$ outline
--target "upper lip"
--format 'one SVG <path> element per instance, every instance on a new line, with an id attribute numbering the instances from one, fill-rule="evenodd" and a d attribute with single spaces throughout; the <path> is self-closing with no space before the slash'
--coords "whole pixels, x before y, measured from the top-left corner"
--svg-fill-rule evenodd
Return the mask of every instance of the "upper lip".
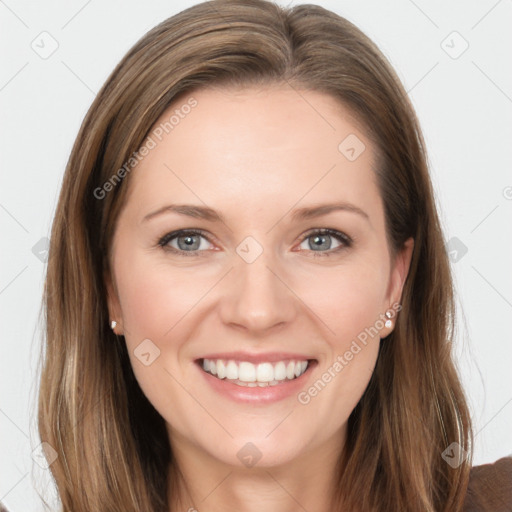
<path id="1" fill-rule="evenodd" d="M 276 362 L 288 360 L 302 361 L 307 360 L 312 360 L 313 358 L 309 356 L 295 353 L 287 352 L 250 353 L 239 351 L 232 352 L 216 353 L 206 355 L 200 358 L 200 360 L 205 359 L 213 360 L 220 359 L 225 360 L 246 361 L 254 364 L 266 362 Z"/>

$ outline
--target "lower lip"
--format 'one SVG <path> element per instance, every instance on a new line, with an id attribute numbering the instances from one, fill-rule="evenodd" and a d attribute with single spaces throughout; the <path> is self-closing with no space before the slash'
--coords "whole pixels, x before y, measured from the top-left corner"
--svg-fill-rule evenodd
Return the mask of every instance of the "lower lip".
<path id="1" fill-rule="evenodd" d="M 276 402 L 298 394 L 304 386 L 311 373 L 312 369 L 316 365 L 316 361 L 310 361 L 307 370 L 299 377 L 292 380 L 287 380 L 282 383 L 273 386 L 259 387 L 250 387 L 240 386 L 233 383 L 226 379 L 220 379 L 204 371 L 198 362 L 198 370 L 204 377 L 209 385 L 217 392 L 235 401 L 243 403 L 266 404 Z"/>

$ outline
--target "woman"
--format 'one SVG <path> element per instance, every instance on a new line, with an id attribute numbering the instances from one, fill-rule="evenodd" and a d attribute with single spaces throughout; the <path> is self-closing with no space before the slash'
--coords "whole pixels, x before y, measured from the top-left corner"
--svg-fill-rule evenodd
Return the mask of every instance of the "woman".
<path id="1" fill-rule="evenodd" d="M 427 167 L 423 140 L 412 106 L 395 73 L 372 42 L 346 19 L 315 5 L 300 5 L 287 10 L 262 0 L 212 1 L 189 8 L 154 28 L 132 48 L 110 76 L 88 112 L 70 156 L 53 225 L 45 295 L 47 335 L 39 405 L 39 434 L 59 454 L 51 466 L 64 511 L 292 510 L 409 511 L 472 511 L 488 494 L 470 483 L 472 430 L 468 408 L 452 358 L 453 306 L 451 278 Z M 499 479 L 510 469 L 510 458 L 499 462 Z"/>

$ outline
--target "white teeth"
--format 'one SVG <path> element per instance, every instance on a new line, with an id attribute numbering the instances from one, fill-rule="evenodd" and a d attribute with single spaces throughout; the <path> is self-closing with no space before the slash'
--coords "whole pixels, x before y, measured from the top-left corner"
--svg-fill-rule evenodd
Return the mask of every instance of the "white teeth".
<path id="1" fill-rule="evenodd" d="M 234 361 L 229 361 L 226 367 L 226 378 L 232 380 L 237 380 L 238 378 L 238 367 Z"/>
<path id="2" fill-rule="evenodd" d="M 233 360 L 225 361 L 221 359 L 213 360 L 203 359 L 202 366 L 204 371 L 213 375 L 220 379 L 227 379 L 239 385 L 243 386 L 254 387 L 258 386 L 263 387 L 276 385 L 286 380 L 291 380 L 298 377 L 304 373 L 308 366 L 308 361 L 280 361 L 276 363 L 267 362 L 255 364 L 245 361 L 238 362 Z"/>
<path id="3" fill-rule="evenodd" d="M 216 364 L 217 373 L 217 377 L 220 379 L 224 379 L 226 376 L 225 364 L 224 363 L 222 360 L 217 360 Z"/>
<path id="4" fill-rule="evenodd" d="M 286 373 L 286 377 L 289 379 L 293 379 L 295 376 L 295 365 L 293 362 L 289 362 L 287 366 Z"/>
<path id="5" fill-rule="evenodd" d="M 256 382 L 256 368 L 253 364 L 246 362 L 240 362 L 238 369 L 238 380 L 245 382 Z"/>
<path id="6" fill-rule="evenodd" d="M 274 367 L 274 374 L 275 380 L 284 380 L 286 377 L 286 368 L 284 362 L 283 363 L 282 361 L 277 363 Z M 305 361 L 306 365 L 307 367 L 307 361 Z"/>
<path id="7" fill-rule="evenodd" d="M 271 363 L 262 363 L 257 365 L 257 376 L 256 380 L 259 382 L 269 382 L 274 380 L 274 369 Z"/>

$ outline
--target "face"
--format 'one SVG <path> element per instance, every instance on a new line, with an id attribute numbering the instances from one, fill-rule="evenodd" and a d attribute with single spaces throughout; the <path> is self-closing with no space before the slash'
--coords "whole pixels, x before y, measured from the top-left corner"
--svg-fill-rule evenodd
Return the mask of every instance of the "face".
<path id="1" fill-rule="evenodd" d="M 135 376 L 148 399 L 166 421 L 173 450 L 179 454 L 195 452 L 203 461 L 241 466 L 273 466 L 306 460 L 314 453 L 340 453 L 349 416 L 360 399 L 374 370 L 380 342 L 394 327 L 385 325 L 387 310 L 394 318 L 411 256 L 412 240 L 393 258 L 387 242 L 383 204 L 376 184 L 374 147 L 343 106 L 329 96 L 317 92 L 271 87 L 265 88 L 202 90 L 192 94 L 198 104 L 184 111 L 167 135 L 161 127 L 188 99 L 174 103 L 154 126 L 152 148 L 131 173 L 128 197 L 118 219 L 111 252 L 112 279 L 108 285 L 110 316 L 118 322 L 116 333 L 124 334 Z"/>

